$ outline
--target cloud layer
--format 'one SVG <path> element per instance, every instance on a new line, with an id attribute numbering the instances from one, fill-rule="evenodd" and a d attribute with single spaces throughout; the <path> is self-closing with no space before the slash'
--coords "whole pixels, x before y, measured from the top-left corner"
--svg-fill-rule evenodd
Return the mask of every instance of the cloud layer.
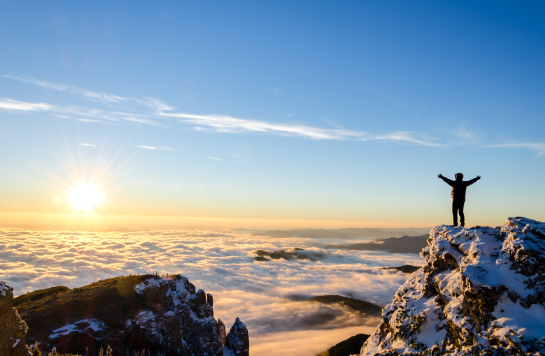
<path id="1" fill-rule="evenodd" d="M 82 286 L 101 279 L 134 273 L 180 273 L 190 279 L 196 286 L 215 296 L 215 315 L 229 324 L 238 316 L 248 325 L 252 337 L 269 341 L 271 334 L 284 333 L 287 340 L 292 340 L 291 334 L 303 330 L 337 330 L 333 335 L 357 326 L 376 326 L 377 320 L 339 305 L 325 305 L 313 302 L 293 300 L 292 295 L 308 296 L 330 294 L 340 294 L 384 305 L 390 301 L 395 291 L 406 280 L 406 275 L 400 272 L 383 270 L 378 267 L 422 263 L 418 255 L 391 254 L 375 251 L 322 250 L 314 246 L 317 238 L 272 238 L 231 231 L 193 230 L 87 233 L 19 231 L 0 231 L 0 280 L 5 280 L 14 287 L 17 294 L 38 289 L 61 285 L 72 287 Z M 320 252 L 321 258 L 312 260 L 278 260 L 266 262 L 254 262 L 255 251 L 259 249 L 272 250 L 289 249 L 296 247 Z M 332 345 L 342 340 L 324 340 Z"/>

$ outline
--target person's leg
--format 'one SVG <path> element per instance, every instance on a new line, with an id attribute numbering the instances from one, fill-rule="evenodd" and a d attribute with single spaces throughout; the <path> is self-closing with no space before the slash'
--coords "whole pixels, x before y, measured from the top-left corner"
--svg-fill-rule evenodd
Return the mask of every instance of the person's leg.
<path id="1" fill-rule="evenodd" d="M 460 202 L 458 206 L 460 218 L 461 224 L 461 226 L 463 226 L 465 225 L 464 208 L 464 203 L 466 202 Z"/>
<path id="2" fill-rule="evenodd" d="M 458 222 L 458 213 L 457 202 L 453 200 L 452 205 L 453 223 L 454 226 L 456 226 L 458 225 L 457 220 Z"/>

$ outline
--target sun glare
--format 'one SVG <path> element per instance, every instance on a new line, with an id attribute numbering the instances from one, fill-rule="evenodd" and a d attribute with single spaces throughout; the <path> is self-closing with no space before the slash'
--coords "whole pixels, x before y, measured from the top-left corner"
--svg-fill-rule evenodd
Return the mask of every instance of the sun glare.
<path id="1" fill-rule="evenodd" d="M 70 192 L 69 196 L 69 200 L 72 205 L 76 210 L 83 211 L 91 211 L 102 201 L 103 197 L 96 187 L 90 186 L 79 186 Z"/>

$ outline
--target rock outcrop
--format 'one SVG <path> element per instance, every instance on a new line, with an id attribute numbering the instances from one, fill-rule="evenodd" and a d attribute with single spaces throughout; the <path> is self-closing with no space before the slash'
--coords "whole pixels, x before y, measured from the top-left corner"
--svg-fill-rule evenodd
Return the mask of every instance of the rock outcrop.
<path id="1" fill-rule="evenodd" d="M 220 319 L 218 319 L 217 324 L 217 330 L 223 347 L 224 345 L 225 347 L 226 339 L 226 335 L 225 326 L 222 320 Z"/>
<path id="2" fill-rule="evenodd" d="M 28 328 L 26 324 L 20 317 L 17 310 L 13 306 L 13 288 L 7 285 L 4 281 L 0 281 L 0 355 L 5 356 L 19 356 L 28 355 L 26 344 L 26 337 Z"/>
<path id="3" fill-rule="evenodd" d="M 231 328 L 227 336 L 226 341 L 226 346 L 237 356 L 249 356 L 249 340 L 248 331 L 245 325 L 237 317 L 235 322 Z"/>
<path id="4" fill-rule="evenodd" d="M 196 290 L 195 286 L 185 277 L 178 275 L 163 278 L 156 275 L 145 275 L 114 278 L 100 281 L 84 287 L 46 296 L 38 300 L 26 301 L 19 306 L 21 317 L 28 322 L 29 330 L 27 341 L 32 344 L 38 342 L 42 351 L 49 351 L 55 347 L 58 353 L 87 354 L 91 355 L 98 354 L 100 349 L 107 350 L 110 346 L 113 355 L 140 354 L 166 355 L 223 356 L 223 346 L 217 322 L 214 318 L 213 297 L 202 290 Z"/>
<path id="5" fill-rule="evenodd" d="M 544 354 L 545 347 L 545 223 L 519 217 L 509 219 L 501 228 L 482 227 L 466 228 L 446 226 L 438 226 L 431 231 L 427 246 L 421 253 L 426 265 L 412 274 L 396 293 L 391 304 L 385 307 L 382 314 L 383 320 L 372 337 L 362 346 L 361 355 L 394 355 L 408 353 L 415 355 L 489 355 Z"/>

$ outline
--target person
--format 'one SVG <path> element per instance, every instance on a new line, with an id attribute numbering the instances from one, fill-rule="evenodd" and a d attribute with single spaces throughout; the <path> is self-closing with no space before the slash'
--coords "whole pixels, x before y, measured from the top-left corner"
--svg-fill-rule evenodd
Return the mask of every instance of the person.
<path id="1" fill-rule="evenodd" d="M 453 226 L 458 226 L 458 212 L 460 216 L 461 227 L 465 226 L 464 208 L 466 192 L 466 188 L 481 179 L 480 175 L 470 181 L 463 181 L 463 174 L 458 172 L 455 176 L 455 182 L 449 179 L 440 174 L 437 176 L 440 178 L 452 187 L 452 200 Z"/>

